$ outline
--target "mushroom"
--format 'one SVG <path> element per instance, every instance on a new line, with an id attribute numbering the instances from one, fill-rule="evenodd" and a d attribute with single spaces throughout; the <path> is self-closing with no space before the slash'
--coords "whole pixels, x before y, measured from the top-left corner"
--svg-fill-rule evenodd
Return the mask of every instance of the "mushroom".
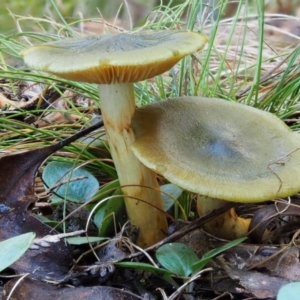
<path id="1" fill-rule="evenodd" d="M 132 33 L 124 33 L 102 36 L 95 36 L 62 40 L 57 42 L 35 46 L 21 52 L 26 64 L 33 68 L 45 71 L 67 79 L 99 84 L 99 91 L 102 115 L 112 156 L 125 197 L 126 208 L 132 224 L 138 226 L 140 230 L 137 243 L 143 247 L 150 246 L 163 238 L 167 229 L 167 223 L 165 214 L 163 210 L 163 204 L 155 173 L 146 168 L 133 154 L 130 148 L 135 139 L 131 126 L 131 119 L 135 109 L 134 82 L 144 80 L 163 73 L 171 68 L 183 57 L 201 49 L 207 41 L 206 37 L 196 32 L 180 31 L 171 31 L 143 31 Z"/>
<path id="2" fill-rule="evenodd" d="M 132 120 L 132 126 L 136 139 L 132 147 L 134 153 L 140 161 L 150 169 L 162 175 L 171 182 L 186 190 L 199 194 L 198 201 L 199 211 L 204 214 L 228 201 L 246 203 L 255 203 L 292 195 L 300 190 L 300 134 L 291 131 L 282 121 L 272 114 L 245 105 L 214 98 L 192 97 L 181 97 L 147 105 L 136 110 Z M 234 211 L 231 211 L 209 225 L 213 232 L 220 237 L 231 238 L 246 234 L 249 222 L 236 216 Z M 232 235 L 232 230 L 236 230 L 236 236 Z M 228 224 L 223 229 L 223 222 Z"/>
<path id="3" fill-rule="evenodd" d="M 233 240 L 242 237 L 247 236 L 249 227 L 250 227 L 251 219 L 247 218 L 247 219 L 237 216 L 234 208 L 231 209 L 210 221 L 205 224 L 204 227 L 206 231 L 212 234 L 217 237 L 228 240 Z M 214 209 L 216 209 L 226 204 L 226 201 L 198 194 L 197 197 L 197 211 L 200 216 L 204 215 L 208 213 Z M 239 202 L 243 202 L 242 200 Z"/>

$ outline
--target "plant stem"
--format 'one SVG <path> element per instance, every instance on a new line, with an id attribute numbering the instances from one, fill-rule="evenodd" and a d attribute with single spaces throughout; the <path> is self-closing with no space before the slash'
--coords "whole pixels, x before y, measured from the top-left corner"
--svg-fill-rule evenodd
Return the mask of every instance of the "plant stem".
<path id="1" fill-rule="evenodd" d="M 229 210 L 210 221 L 205 224 L 205 229 L 210 233 L 216 236 L 224 239 L 231 240 L 246 236 L 247 236 L 248 232 L 248 228 L 251 220 L 242 218 L 237 216 L 234 208 L 229 209 Z M 228 203 L 227 201 L 200 195 L 198 195 L 197 200 L 197 210 L 200 216 L 205 215 L 213 210 L 218 209 L 222 207 Z"/>
<path id="2" fill-rule="evenodd" d="M 133 187 L 123 187 L 122 190 L 125 197 L 125 203 L 127 212 L 132 224 L 139 227 L 139 234 L 137 244 L 142 247 L 149 247 L 164 238 L 167 228 L 167 223 L 166 216 L 163 210 L 163 204 L 159 186 L 156 179 L 156 174 L 144 166 L 134 155 L 131 150 L 131 146 L 135 140 L 134 134 L 131 128 L 131 120 L 135 110 L 134 87 L 132 83 L 118 83 L 107 85 L 99 85 L 99 90 L 102 114 L 111 153 L 119 178 L 121 186 L 136 185 Z M 135 198 L 143 200 L 138 202 Z"/>

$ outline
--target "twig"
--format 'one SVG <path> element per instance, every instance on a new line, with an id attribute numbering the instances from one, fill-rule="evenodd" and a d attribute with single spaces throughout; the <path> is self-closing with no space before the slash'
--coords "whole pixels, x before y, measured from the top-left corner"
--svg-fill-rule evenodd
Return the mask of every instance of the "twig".
<path id="1" fill-rule="evenodd" d="M 297 48 L 296 48 L 288 55 L 282 60 L 278 63 L 266 73 L 262 76 L 261 75 L 260 84 L 261 84 L 269 78 L 278 68 L 282 65 L 296 52 Z M 240 91 L 236 94 L 236 97 L 237 99 L 240 98 L 251 89 L 252 83 L 251 85 L 244 89 Z"/>
<path id="2" fill-rule="evenodd" d="M 237 203 L 226 203 L 225 205 L 219 208 L 214 210 L 207 214 L 190 223 L 180 230 L 175 232 L 161 241 L 157 243 L 152 246 L 145 249 L 147 252 L 156 250 L 157 249 L 163 245 L 177 240 L 183 236 L 196 229 L 201 227 L 201 226 L 217 217 L 231 208 L 237 206 Z M 131 259 L 142 255 L 144 253 L 142 252 L 137 252 L 126 257 L 123 259 Z"/>
<path id="3" fill-rule="evenodd" d="M 273 170 L 272 170 L 270 166 L 274 164 L 279 164 L 283 165 L 285 164 L 282 160 L 287 157 L 289 156 L 300 149 L 300 147 L 295 148 L 295 149 L 280 157 L 276 160 L 268 164 L 267 168 L 277 177 L 280 183 L 279 187 L 276 193 L 277 196 L 282 187 L 283 182 L 282 181 L 279 175 Z"/>

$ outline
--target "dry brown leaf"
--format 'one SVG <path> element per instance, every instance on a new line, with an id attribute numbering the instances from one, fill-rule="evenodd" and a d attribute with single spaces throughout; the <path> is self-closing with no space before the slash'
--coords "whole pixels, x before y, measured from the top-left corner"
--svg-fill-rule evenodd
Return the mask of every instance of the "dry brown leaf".
<path id="1" fill-rule="evenodd" d="M 82 118 L 79 116 L 74 114 L 70 114 L 68 110 L 69 110 L 69 108 L 67 104 L 67 101 L 63 98 L 61 98 L 56 101 L 48 108 L 52 109 L 56 109 L 59 111 L 49 112 L 51 113 L 44 112 L 42 116 L 34 123 L 39 127 L 44 127 L 49 125 L 50 124 L 58 124 L 75 123 L 79 122 Z"/>
<path id="2" fill-rule="evenodd" d="M 222 258 L 218 259 L 220 260 L 222 266 L 231 279 L 237 282 L 243 288 L 236 288 L 236 292 L 238 293 L 252 295 L 259 299 L 263 299 L 275 297 L 282 286 L 290 282 L 290 281 L 283 278 L 279 277 L 272 276 L 255 271 L 252 271 L 233 269 L 224 262 Z"/>

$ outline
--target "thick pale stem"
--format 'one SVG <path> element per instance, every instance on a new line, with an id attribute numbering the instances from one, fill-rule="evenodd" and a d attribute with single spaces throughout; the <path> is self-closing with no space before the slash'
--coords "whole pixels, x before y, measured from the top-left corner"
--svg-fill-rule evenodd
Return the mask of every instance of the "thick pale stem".
<path id="1" fill-rule="evenodd" d="M 205 224 L 205 229 L 210 233 L 217 237 L 229 240 L 231 240 L 246 236 L 247 236 L 250 219 L 245 219 L 237 216 L 234 209 L 232 209 L 210 221 Z M 211 210 L 216 209 L 226 204 L 226 201 L 214 198 L 198 195 L 197 200 L 197 210 L 200 216 L 204 215 L 210 212 Z"/>
<path id="2" fill-rule="evenodd" d="M 147 247 L 159 241 L 164 237 L 167 230 L 167 223 L 166 216 L 163 211 L 163 204 L 161 195 L 155 174 L 141 163 L 133 154 L 130 147 L 135 140 L 133 132 L 131 128 L 131 120 L 135 110 L 134 87 L 132 83 L 122 84 L 99 85 L 99 90 L 101 105 L 102 115 L 111 152 L 121 185 L 138 185 L 135 187 L 127 187 L 123 188 L 124 195 L 138 198 L 146 202 L 144 202 L 131 198 L 125 198 L 126 209 L 129 217 L 132 223 L 140 228 L 137 244 L 143 247 Z M 151 188 L 141 187 L 146 186 Z"/>

